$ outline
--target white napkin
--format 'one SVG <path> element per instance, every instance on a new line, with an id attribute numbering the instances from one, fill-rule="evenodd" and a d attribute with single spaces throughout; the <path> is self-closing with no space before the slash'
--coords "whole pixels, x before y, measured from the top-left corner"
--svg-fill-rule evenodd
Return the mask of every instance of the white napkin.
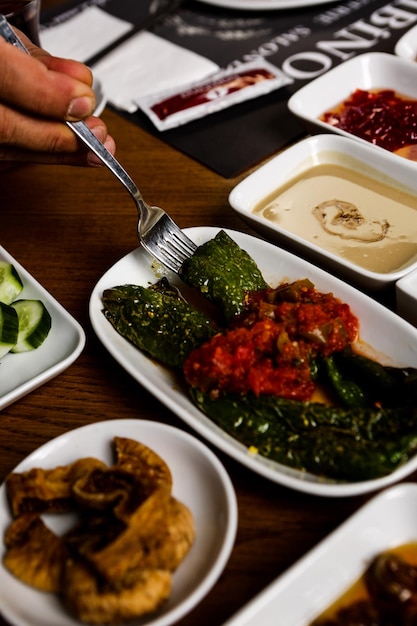
<path id="1" fill-rule="evenodd" d="M 139 95 L 150 95 L 166 89 L 179 87 L 186 85 L 195 80 L 203 78 L 217 70 L 218 66 L 211 61 L 193 52 L 189 51 L 163 39 L 149 32 L 145 31 L 134 36 L 119 47 L 101 61 L 96 64 L 94 70 L 102 82 L 112 104 L 131 113 L 137 110 L 138 106 L 134 100 Z"/>
<path id="2" fill-rule="evenodd" d="M 133 28 L 133 24 L 117 18 L 94 6 L 90 6 L 62 21 L 58 19 L 55 25 L 41 29 L 40 38 L 42 47 L 53 55 L 65 58 L 71 58 L 83 62 L 95 55 L 98 51 L 104 48 Z"/>
<path id="3" fill-rule="evenodd" d="M 185 85 L 205 77 L 219 69 L 218 65 L 202 56 L 167 41 L 147 31 L 142 31 L 123 43 L 100 61 L 93 68 L 94 76 L 99 79 L 105 97 L 116 107 L 133 114 L 138 107 L 134 100 L 140 95 L 145 96 Z M 67 20 L 45 29 L 41 30 L 41 42 L 43 47 L 54 55 L 84 61 L 131 29 L 133 25 L 110 15 L 97 7 L 91 6 Z"/>

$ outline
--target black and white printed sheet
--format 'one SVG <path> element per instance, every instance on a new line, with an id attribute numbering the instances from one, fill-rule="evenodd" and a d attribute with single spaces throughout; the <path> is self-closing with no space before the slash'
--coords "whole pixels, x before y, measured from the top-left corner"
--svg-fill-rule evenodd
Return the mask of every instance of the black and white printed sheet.
<path id="1" fill-rule="evenodd" d="M 95 64 L 93 68 L 101 79 L 107 76 L 110 91 L 116 84 L 110 76 L 119 75 L 116 93 L 107 93 L 110 103 L 130 120 L 227 178 L 233 177 L 252 167 L 304 134 L 304 129 L 287 109 L 287 99 L 300 87 L 331 68 L 358 54 L 375 51 L 393 52 L 398 39 L 417 23 L 417 0 L 354 0 L 314 5 L 303 8 L 268 11 L 238 11 L 214 6 L 193 0 L 185 0 L 179 7 L 150 28 L 142 38 L 136 34 Z M 125 106 L 131 96 L 136 99 L 147 90 L 153 92 L 166 87 L 166 75 L 171 79 L 170 87 L 200 79 L 217 67 L 226 68 L 261 57 L 265 58 L 284 72 L 293 82 L 272 93 L 168 131 L 158 132 L 141 112 Z M 164 0 L 87 0 L 81 3 L 73 2 L 61 14 L 41 16 L 44 28 L 41 34 L 42 41 L 60 40 L 72 48 L 65 55 L 87 61 L 120 37 L 125 37 L 147 19 Z M 78 18 L 77 28 L 70 30 L 71 22 Z M 166 64 L 167 54 L 171 65 Z"/>

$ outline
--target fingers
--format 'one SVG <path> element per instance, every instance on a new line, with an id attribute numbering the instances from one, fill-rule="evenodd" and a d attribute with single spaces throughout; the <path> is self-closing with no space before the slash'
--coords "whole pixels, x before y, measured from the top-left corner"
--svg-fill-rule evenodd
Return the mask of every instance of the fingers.
<path id="1" fill-rule="evenodd" d="M 73 165 L 97 167 L 102 165 L 101 161 L 81 144 L 68 126 L 58 122 L 42 122 L 35 125 L 40 131 L 39 136 L 33 137 L 35 123 L 23 115 L 15 130 L 14 141 L 2 141 L 0 136 L 0 161 L 15 161 L 36 163 Z M 89 117 L 86 122 L 96 136 L 113 155 L 115 151 L 115 143 L 113 138 L 108 134 L 106 125 L 101 119 L 94 117 Z M 1 115 L 3 109 L 0 105 L 0 130 L 2 126 Z M 28 143 L 28 128 L 31 139 Z"/>
<path id="2" fill-rule="evenodd" d="M 65 74 L 76 80 L 80 81 L 91 87 L 93 82 L 93 76 L 91 71 L 87 66 L 80 62 L 68 59 L 63 59 L 46 54 L 42 51 L 44 53 L 35 57 L 42 62 L 48 69 L 48 70 Z"/>
<path id="3" fill-rule="evenodd" d="M 41 117 L 52 118 L 71 121 L 87 117 L 92 114 L 95 106 L 95 96 L 91 86 L 92 80 L 90 70 L 81 64 L 52 57 L 43 51 L 30 47 L 37 56 L 30 56 L 6 42 L 0 38 L 0 103 L 31 112 Z"/>
<path id="4" fill-rule="evenodd" d="M 31 43 L 21 32 L 17 33 L 29 51 L 29 55 L 0 38 L 0 160 L 9 160 L 96 166 L 102 165 L 101 161 L 84 147 L 64 121 L 76 121 L 84 119 L 97 137 L 104 143 L 111 153 L 115 153 L 115 143 L 112 137 L 108 136 L 107 129 L 103 121 L 91 116 L 95 106 L 95 94 L 91 87 L 93 78 L 90 69 L 80 62 L 55 57 Z"/>
<path id="5" fill-rule="evenodd" d="M 0 145 L 13 145 L 19 148 L 26 149 L 30 151 L 51 152 L 74 152 L 77 148 L 77 140 L 69 128 L 61 122 L 33 116 L 0 104 Z"/>
<path id="6" fill-rule="evenodd" d="M 28 161 L 40 163 L 59 163 L 77 165 L 99 166 L 102 162 L 84 147 L 64 121 L 77 121 L 84 118 L 95 134 L 114 155 L 115 143 L 112 137 L 108 136 L 107 129 L 103 121 L 91 116 L 95 106 L 95 95 L 92 89 L 92 74 L 88 67 L 80 62 L 54 57 L 30 42 L 21 32 L 17 33 L 29 51 L 30 55 L 0 39 L 0 161 Z"/>
<path id="7" fill-rule="evenodd" d="M 95 135 L 104 145 L 110 153 L 114 155 L 116 151 L 116 145 L 114 140 L 111 136 L 107 134 L 107 129 L 98 126 L 91 129 Z M 86 152 L 86 165 L 93 167 L 103 167 L 103 162 L 95 154 L 88 150 Z"/>
<path id="8" fill-rule="evenodd" d="M 53 56 L 45 50 L 35 45 L 22 33 L 16 29 L 15 29 L 21 39 L 28 50 L 30 55 L 42 62 L 47 68 L 54 71 L 63 73 L 90 86 L 91 87 L 93 80 L 92 72 L 86 65 L 81 62 L 69 59 L 64 59 Z"/>

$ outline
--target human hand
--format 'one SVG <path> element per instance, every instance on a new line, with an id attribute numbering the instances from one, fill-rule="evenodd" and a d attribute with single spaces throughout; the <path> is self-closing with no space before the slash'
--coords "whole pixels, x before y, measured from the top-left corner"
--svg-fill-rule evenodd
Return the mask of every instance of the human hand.
<path id="1" fill-rule="evenodd" d="M 83 63 L 52 56 L 45 51 L 33 45 L 21 32 L 17 33 L 30 52 L 29 56 L 0 37 L 0 161 L 28 161 L 40 163 L 55 163 L 73 165 L 99 166 L 102 162 L 81 144 L 68 126 L 62 122 L 84 119 L 97 138 L 101 140 L 111 152 L 115 153 L 115 142 L 107 133 L 107 127 L 101 119 L 91 116 L 95 106 L 95 95 L 92 89 L 92 73 Z"/>

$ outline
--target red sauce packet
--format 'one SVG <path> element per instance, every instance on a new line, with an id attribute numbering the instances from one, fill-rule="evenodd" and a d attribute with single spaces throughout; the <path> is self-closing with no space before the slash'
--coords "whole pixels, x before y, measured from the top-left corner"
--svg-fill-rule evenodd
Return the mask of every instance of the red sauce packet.
<path id="1" fill-rule="evenodd" d="M 258 97 L 293 82 L 278 68 L 264 60 L 260 60 L 240 65 L 239 67 L 220 71 L 207 77 L 203 80 L 184 87 L 180 90 L 159 93 L 141 98 L 135 99 L 136 104 L 151 120 L 159 130 L 167 130 L 187 123 L 249 99 Z"/>

